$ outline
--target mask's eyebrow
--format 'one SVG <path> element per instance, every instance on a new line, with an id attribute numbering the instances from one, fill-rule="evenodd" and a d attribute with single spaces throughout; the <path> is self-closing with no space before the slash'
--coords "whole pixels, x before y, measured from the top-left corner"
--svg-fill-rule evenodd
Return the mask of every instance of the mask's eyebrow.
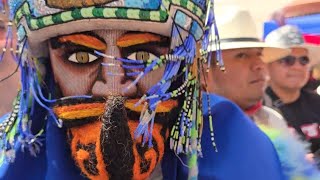
<path id="1" fill-rule="evenodd" d="M 59 37 L 58 40 L 61 43 L 66 43 L 70 42 L 74 44 L 84 46 L 93 49 L 101 51 L 103 51 L 107 49 L 107 47 L 106 43 L 96 37 L 86 34 L 73 34 L 71 35 L 67 35 Z"/>
<path id="2" fill-rule="evenodd" d="M 131 46 L 143 44 L 155 42 L 166 42 L 167 40 L 167 38 L 162 37 L 162 36 L 150 33 L 128 33 L 130 34 L 125 34 L 118 39 L 117 42 L 117 46 L 123 48 Z"/>

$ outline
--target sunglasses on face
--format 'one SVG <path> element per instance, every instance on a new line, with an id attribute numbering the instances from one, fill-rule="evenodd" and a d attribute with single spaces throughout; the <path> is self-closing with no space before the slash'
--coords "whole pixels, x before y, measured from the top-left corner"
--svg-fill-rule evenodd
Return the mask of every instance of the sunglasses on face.
<path id="1" fill-rule="evenodd" d="M 310 59 L 306 56 L 297 57 L 293 56 L 287 56 L 283 58 L 281 58 L 279 62 L 282 64 L 286 65 L 287 66 L 293 66 L 296 62 L 297 59 L 299 63 L 301 63 L 299 64 L 303 66 L 307 65 L 310 61 Z"/>

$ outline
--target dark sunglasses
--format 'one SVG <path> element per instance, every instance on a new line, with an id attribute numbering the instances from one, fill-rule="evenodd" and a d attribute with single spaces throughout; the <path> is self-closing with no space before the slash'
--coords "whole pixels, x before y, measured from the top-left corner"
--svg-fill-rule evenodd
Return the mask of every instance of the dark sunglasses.
<path id="1" fill-rule="evenodd" d="M 287 56 L 283 58 L 281 58 L 279 62 L 287 66 L 293 66 L 295 64 L 296 60 L 298 60 L 300 64 L 300 65 L 304 66 L 308 64 L 310 61 L 310 59 L 306 56 L 297 57 L 293 56 Z"/>

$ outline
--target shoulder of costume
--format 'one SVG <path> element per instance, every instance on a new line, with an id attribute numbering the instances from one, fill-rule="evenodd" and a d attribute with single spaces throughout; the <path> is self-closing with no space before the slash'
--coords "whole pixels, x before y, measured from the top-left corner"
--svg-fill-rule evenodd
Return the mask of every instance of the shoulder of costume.
<path id="1" fill-rule="evenodd" d="M 204 115 L 207 115 L 209 111 L 210 108 L 211 112 L 214 108 L 221 107 L 227 105 L 234 108 L 235 109 L 240 110 L 240 109 L 236 104 L 229 100 L 224 97 L 211 93 L 207 93 L 203 92 L 202 94 L 203 110 Z M 223 112 L 222 110 L 221 112 Z"/>

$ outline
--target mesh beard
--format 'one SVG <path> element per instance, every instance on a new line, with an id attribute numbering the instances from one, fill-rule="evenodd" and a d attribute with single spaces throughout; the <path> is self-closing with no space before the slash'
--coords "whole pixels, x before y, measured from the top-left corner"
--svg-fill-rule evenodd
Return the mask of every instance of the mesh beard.
<path id="1" fill-rule="evenodd" d="M 133 142 L 128 125 L 128 120 L 125 105 L 124 106 L 125 99 L 124 97 L 116 96 L 108 97 L 105 108 L 105 112 L 101 119 L 102 119 L 101 142 L 104 161 L 109 163 L 107 165 L 107 170 L 111 179 L 131 179 L 132 175 L 132 169 L 134 162 L 134 157 L 132 153 Z"/>

